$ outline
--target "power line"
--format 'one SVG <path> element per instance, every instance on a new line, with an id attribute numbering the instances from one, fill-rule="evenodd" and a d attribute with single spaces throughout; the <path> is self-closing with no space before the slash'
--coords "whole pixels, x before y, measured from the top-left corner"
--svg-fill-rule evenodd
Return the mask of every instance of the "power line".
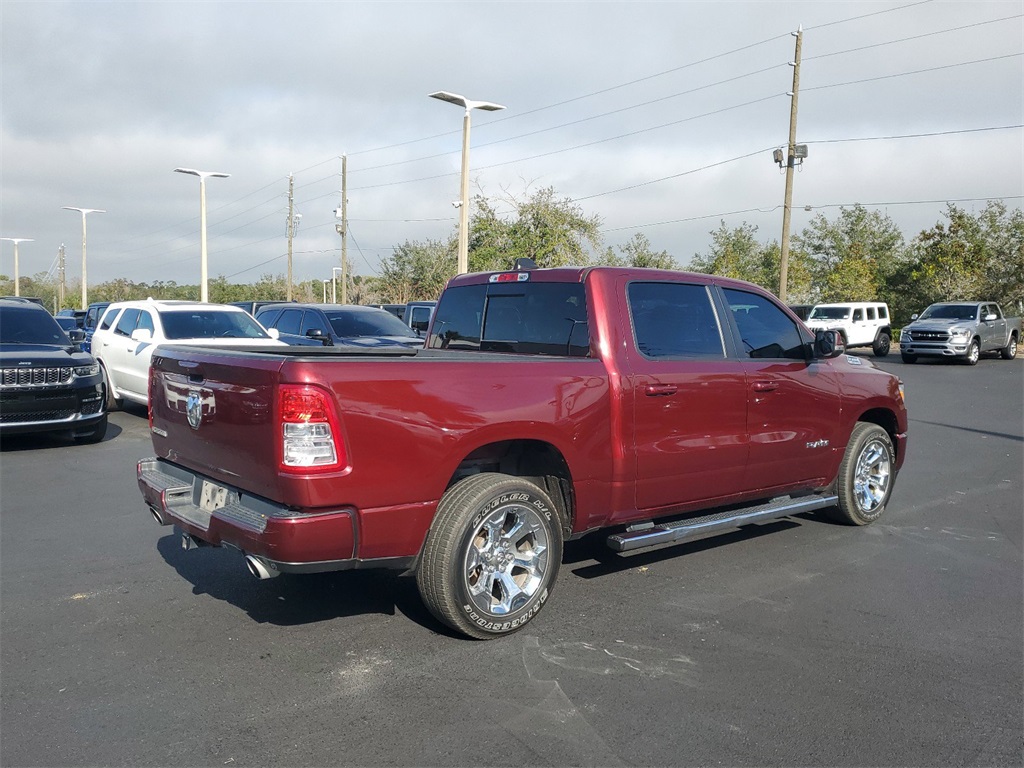
<path id="1" fill-rule="evenodd" d="M 1019 57 L 1024 53 L 1016 53 L 969 61 L 923 69 L 849 81 L 818 86 L 803 88 L 803 92 L 860 84 L 938 71 L 964 66 L 990 62 Z"/>

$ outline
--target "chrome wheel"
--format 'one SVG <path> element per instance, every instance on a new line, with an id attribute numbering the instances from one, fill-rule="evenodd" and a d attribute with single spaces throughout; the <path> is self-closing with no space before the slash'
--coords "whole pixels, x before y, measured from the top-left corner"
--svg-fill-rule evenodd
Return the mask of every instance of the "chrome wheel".
<path id="1" fill-rule="evenodd" d="M 980 343 L 975 339 L 970 345 L 967 352 L 966 361 L 967 365 L 976 365 L 980 358 Z"/>
<path id="2" fill-rule="evenodd" d="M 866 443 L 857 460 L 854 481 L 854 499 L 861 514 L 868 518 L 873 517 L 878 509 L 883 506 L 887 498 L 891 479 L 890 456 L 888 446 L 877 438 Z"/>
<path id="3" fill-rule="evenodd" d="M 547 570 L 549 545 L 546 520 L 533 508 L 514 501 L 499 507 L 480 522 L 469 541 L 464 561 L 465 587 L 478 611 L 493 616 L 503 616 L 522 608 L 544 584 Z"/>

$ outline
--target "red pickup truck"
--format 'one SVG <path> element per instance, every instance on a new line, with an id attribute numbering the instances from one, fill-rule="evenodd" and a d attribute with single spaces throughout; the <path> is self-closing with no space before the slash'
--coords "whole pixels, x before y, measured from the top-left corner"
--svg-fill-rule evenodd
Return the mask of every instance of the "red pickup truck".
<path id="1" fill-rule="evenodd" d="M 522 628 L 546 603 L 559 569 L 564 541 L 604 528 L 612 550 L 627 551 L 818 509 L 852 525 L 870 524 L 883 513 L 908 445 L 902 383 L 864 358 L 847 356 L 835 331 L 812 333 L 774 296 L 745 282 L 683 272 L 598 267 L 464 275 L 452 279 L 439 301 L 422 349 L 367 352 L 309 347 L 250 350 L 161 346 L 153 356 L 149 385 L 149 413 L 155 456 L 138 462 L 138 482 L 146 503 L 159 524 L 178 526 L 185 546 L 226 545 L 242 551 L 247 568 L 257 577 L 357 568 L 392 568 L 414 573 L 424 602 L 440 621 L 473 638 L 494 638 Z"/>

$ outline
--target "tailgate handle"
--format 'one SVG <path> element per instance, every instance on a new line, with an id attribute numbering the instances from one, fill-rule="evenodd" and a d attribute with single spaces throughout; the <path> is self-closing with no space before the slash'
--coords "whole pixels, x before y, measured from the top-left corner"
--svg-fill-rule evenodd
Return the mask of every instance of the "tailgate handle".
<path id="1" fill-rule="evenodd" d="M 204 378 L 201 374 L 195 373 L 189 374 L 188 379 L 190 383 L 202 383 L 204 380 Z"/>
<path id="2" fill-rule="evenodd" d="M 659 397 L 670 396 L 676 394 L 678 390 L 678 386 L 670 384 L 659 384 L 657 385 L 647 385 L 645 388 L 645 394 L 650 397 Z"/>

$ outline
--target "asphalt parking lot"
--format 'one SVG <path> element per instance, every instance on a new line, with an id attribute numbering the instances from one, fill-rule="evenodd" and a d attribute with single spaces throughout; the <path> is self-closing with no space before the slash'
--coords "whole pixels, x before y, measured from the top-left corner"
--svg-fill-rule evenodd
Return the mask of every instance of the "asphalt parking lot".
<path id="1" fill-rule="evenodd" d="M 7 766 L 443 765 L 474 766 L 798 766 L 1016 766 L 1024 764 L 1024 559 L 1022 555 L 1024 439 L 1024 362 L 985 358 L 975 367 L 925 362 L 905 366 L 894 353 L 879 365 L 905 379 L 910 415 L 910 452 L 884 519 L 869 528 L 845 528 L 809 514 L 705 540 L 621 558 L 591 540 L 570 544 L 551 602 L 523 632 L 492 642 L 465 641 L 443 630 L 420 604 L 413 581 L 386 573 L 354 572 L 257 581 L 247 573 L 239 553 L 218 549 L 182 550 L 171 528 L 158 527 L 140 500 L 134 462 L 151 453 L 144 409 L 113 413 L 106 440 L 91 447 L 36 436 L 5 440 L 0 455 L 0 764 Z"/>

